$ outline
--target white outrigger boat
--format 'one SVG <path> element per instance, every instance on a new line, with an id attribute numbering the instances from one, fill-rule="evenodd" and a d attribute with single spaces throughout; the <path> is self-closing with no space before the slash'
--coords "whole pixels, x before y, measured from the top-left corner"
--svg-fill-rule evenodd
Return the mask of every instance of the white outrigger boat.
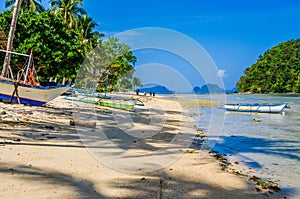
<path id="1" fill-rule="evenodd" d="M 225 109 L 227 111 L 246 112 L 265 113 L 280 113 L 287 107 L 287 103 L 282 103 L 284 104 L 224 104 L 220 106 Z"/>
<path id="2" fill-rule="evenodd" d="M 16 88 L 16 81 L 7 79 L 8 80 L 4 80 L 0 78 L 0 100 L 5 101 L 9 101 L 17 103 L 37 106 L 41 106 L 52 100 L 60 95 L 70 88 L 70 85 L 52 86 L 35 86 L 18 83 L 18 85 Z M 16 95 L 13 94 L 15 93 Z"/>
<path id="3" fill-rule="evenodd" d="M 13 16 L 9 36 L 7 40 L 7 50 L 0 50 L 1 51 L 6 53 L 5 61 L 3 67 L 2 72 L 0 76 L 0 100 L 3 101 L 17 102 L 20 104 L 26 104 L 30 105 L 41 106 L 57 97 L 63 93 L 71 87 L 70 85 L 43 86 L 35 79 L 34 74 L 34 67 L 32 61 L 32 52 L 28 55 L 11 51 L 13 42 L 14 32 L 17 22 L 18 12 L 20 5 L 20 0 L 16 0 L 13 12 Z M 25 66 L 18 74 L 16 79 L 10 67 L 10 54 L 15 54 L 27 57 L 29 57 L 27 66 Z M 1 35 L 5 35 L 1 28 Z M 6 39 L 6 36 L 2 38 Z M 10 77 L 6 76 L 10 75 Z"/>
<path id="4" fill-rule="evenodd" d="M 32 54 L 28 55 L 12 52 L 8 52 L 12 54 L 16 54 L 29 57 L 28 65 L 23 69 L 22 68 L 21 73 L 17 79 L 2 77 L 4 76 L 0 76 L 0 100 L 3 101 L 13 102 L 17 103 L 37 106 L 41 106 L 54 99 L 72 87 L 70 84 L 62 85 L 53 85 L 43 86 L 35 79 L 34 72 L 34 67 L 31 66 Z M 0 50 L 1 51 L 7 52 L 8 51 Z M 24 79 L 19 78 L 24 77 Z"/>

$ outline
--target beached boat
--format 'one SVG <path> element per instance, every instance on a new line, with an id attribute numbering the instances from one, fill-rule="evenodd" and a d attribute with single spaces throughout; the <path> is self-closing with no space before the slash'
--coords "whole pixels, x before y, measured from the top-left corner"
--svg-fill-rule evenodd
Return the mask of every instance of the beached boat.
<path id="1" fill-rule="evenodd" d="M 34 73 L 35 70 L 32 64 L 32 51 L 30 55 L 3 50 L 0 51 L 23 56 L 28 57 L 28 64 L 24 66 L 24 68 L 20 71 L 21 73 L 17 75 L 18 79 L 14 79 L 12 74 L 10 78 L 0 76 L 0 100 L 5 101 L 18 103 L 37 106 L 41 106 L 54 99 L 66 91 L 72 86 L 68 84 L 66 85 L 57 85 L 56 83 L 43 86 L 36 79 Z"/>
<path id="2" fill-rule="evenodd" d="M 79 97 L 74 96 L 70 96 L 66 97 L 63 99 L 77 102 L 82 102 L 92 104 L 98 104 L 98 101 L 100 101 L 96 98 Z"/>
<path id="3" fill-rule="evenodd" d="M 79 96 L 75 97 L 66 97 L 63 99 L 74 101 L 86 103 L 100 105 L 98 106 L 103 106 L 108 107 L 120 109 L 131 110 L 135 105 L 135 101 L 131 100 L 130 101 L 126 100 L 122 100 L 100 99 L 96 97 L 82 97 Z"/>
<path id="4" fill-rule="evenodd" d="M 130 102 L 126 101 L 120 102 L 104 101 L 100 101 L 99 100 L 98 105 L 108 107 L 120 109 L 122 109 L 130 110 L 134 107 L 135 103 Z"/>
<path id="5" fill-rule="evenodd" d="M 11 101 L 17 103 L 19 102 L 23 104 L 38 106 L 41 106 L 50 101 L 54 99 L 63 93 L 68 89 L 71 87 L 69 85 L 63 86 L 31 86 L 23 84 L 20 83 L 17 88 L 18 92 L 18 96 L 12 96 L 15 90 L 15 85 L 13 80 L 0 80 L 0 99 L 3 101 Z"/>
<path id="6" fill-rule="evenodd" d="M 225 109 L 227 111 L 247 112 L 266 113 L 280 113 L 287 107 L 287 103 L 283 103 L 285 104 L 223 104 L 221 107 Z"/>
<path id="7" fill-rule="evenodd" d="M 17 0 L 15 3 L 9 36 L 7 40 L 7 50 L 0 50 L 1 51 L 6 53 L 5 59 L 3 67 L 0 78 L 0 100 L 3 101 L 16 102 L 24 104 L 39 106 L 43 105 L 48 102 L 52 100 L 60 95 L 70 88 L 70 85 L 52 86 L 41 86 L 36 80 L 34 76 L 34 68 L 32 60 L 32 52 L 28 55 L 11 51 L 13 42 L 14 34 L 15 29 L 17 22 L 18 11 L 20 6 L 20 0 Z M 18 74 L 16 78 L 15 78 L 10 65 L 10 60 L 11 54 L 14 54 L 22 56 L 28 57 L 28 63 Z M 2 35 L 6 35 L 5 34 L 2 30 Z"/>

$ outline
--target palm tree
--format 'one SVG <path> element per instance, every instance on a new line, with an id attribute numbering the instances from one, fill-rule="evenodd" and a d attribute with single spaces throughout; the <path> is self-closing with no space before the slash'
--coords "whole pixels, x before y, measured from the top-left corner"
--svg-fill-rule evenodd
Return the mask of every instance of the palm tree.
<path id="1" fill-rule="evenodd" d="M 136 90 L 136 87 L 140 87 L 143 86 L 142 82 L 138 77 L 134 77 L 132 81 L 132 85 L 134 86 L 134 90 Z"/>
<path id="2" fill-rule="evenodd" d="M 86 50 L 90 50 L 96 47 L 98 39 L 104 36 L 103 34 L 93 30 L 98 26 L 98 24 L 94 22 L 92 18 L 91 18 L 86 15 L 83 16 L 78 16 L 77 22 L 76 25 L 81 34 L 79 37 L 79 39 L 84 46 L 85 46 Z"/>
<path id="3" fill-rule="evenodd" d="M 15 30 L 17 23 L 18 16 L 21 0 L 16 0 L 13 11 L 13 13 L 10 30 L 8 38 L 7 51 L 12 51 L 11 50 L 13 45 L 13 42 Z M 2 77 L 4 77 L 8 75 L 13 79 L 14 77 L 12 73 L 12 71 L 10 67 L 11 54 L 8 52 L 7 52 L 5 58 L 2 71 L 1 74 Z"/>
<path id="4" fill-rule="evenodd" d="M 39 13 L 44 11 L 45 9 L 41 4 L 42 0 L 21 0 L 20 7 L 20 11 L 23 12 L 28 11 L 39 12 Z M 16 0 L 6 0 L 5 3 L 5 7 L 8 8 L 6 7 L 11 7 L 15 4 Z"/>
<path id="5" fill-rule="evenodd" d="M 67 25 L 68 28 L 72 29 L 76 24 L 76 19 L 81 15 L 85 15 L 86 13 L 86 11 L 82 8 L 79 6 L 83 5 L 83 0 L 50 0 L 51 5 L 53 10 L 61 16 L 64 20 Z"/>
<path id="6" fill-rule="evenodd" d="M 92 37 L 93 36 L 95 32 L 92 31 L 98 26 L 98 24 L 94 22 L 92 18 L 91 18 L 86 15 L 82 16 L 79 16 L 77 22 L 77 26 L 81 31 L 82 36 L 87 39 Z"/>

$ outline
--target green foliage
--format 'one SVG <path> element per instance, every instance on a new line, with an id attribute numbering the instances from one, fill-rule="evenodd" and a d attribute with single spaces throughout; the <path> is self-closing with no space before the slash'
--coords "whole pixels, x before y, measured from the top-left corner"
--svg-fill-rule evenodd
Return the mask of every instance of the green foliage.
<path id="1" fill-rule="evenodd" d="M 27 54 L 33 49 L 34 64 L 40 80 L 44 81 L 51 77 L 56 77 L 60 81 L 63 77 L 75 79 L 77 87 L 88 88 L 96 88 L 100 91 L 113 91 L 117 85 L 120 88 L 127 88 L 132 87 L 132 81 L 133 67 L 136 61 L 136 57 L 132 53 L 129 46 L 125 44 L 120 44 L 117 38 L 110 38 L 104 42 L 103 37 L 104 35 L 94 30 L 98 25 L 86 13 L 82 6 L 84 0 L 50 0 L 52 7 L 50 10 L 45 11 L 39 8 L 41 0 L 22 0 L 14 41 L 14 51 Z M 0 14 L 0 23 L 7 36 L 9 31 L 12 15 L 12 11 L 6 11 Z M 27 60 L 20 56 L 12 56 L 11 64 L 15 74 L 20 70 Z M 6 6 L 12 6 L 16 0 L 6 0 Z M 4 60 L 4 54 L 0 54 L 1 60 Z M 106 88 L 106 81 L 110 87 Z"/>
<path id="2" fill-rule="evenodd" d="M 104 36 L 105 35 L 98 32 L 99 31 L 94 31 L 94 30 L 98 25 L 94 22 L 92 18 L 91 18 L 86 15 L 82 16 L 78 16 L 77 20 L 76 21 L 76 26 L 80 34 L 79 33 L 78 39 L 84 47 L 85 51 L 85 54 L 94 49 L 97 45 L 100 38 Z"/>
<path id="3" fill-rule="evenodd" d="M 249 68 L 244 71 L 245 75 L 240 78 L 236 85 L 238 86 L 239 92 L 266 93 L 272 92 L 277 93 L 296 92 L 300 92 L 300 38 L 295 40 L 291 40 L 280 44 L 265 52 L 264 56 L 260 56 L 256 63 Z"/>
<path id="4" fill-rule="evenodd" d="M 84 63 L 80 70 L 76 79 L 76 86 L 83 87 L 87 88 L 92 86 L 93 88 L 97 87 L 97 91 L 102 92 L 108 89 L 113 90 L 122 79 L 127 79 L 132 77 L 133 71 L 133 67 L 136 61 L 136 57 L 132 53 L 128 45 L 119 43 L 118 39 L 112 37 L 107 40 L 99 40 L 98 46 L 92 51 L 88 54 L 87 58 Z M 109 87 L 107 89 L 107 83 Z"/>
<path id="5" fill-rule="evenodd" d="M 76 73 L 84 59 L 83 52 L 83 48 L 79 41 L 76 39 L 79 33 L 73 30 L 65 31 L 63 20 L 57 15 L 50 11 L 47 11 L 39 14 L 33 13 L 24 13 L 19 15 L 18 23 L 14 41 L 14 51 L 29 54 L 31 49 L 33 49 L 34 61 L 35 66 L 38 72 L 39 77 L 43 80 L 49 77 L 57 77 L 58 79 L 62 79 L 62 77 L 75 78 Z M 0 22 L 2 27 L 7 34 L 9 32 L 11 17 L 11 11 L 7 11 L 0 14 Z M 19 58 L 13 58 L 12 62 L 16 64 L 19 68 L 26 62 Z"/>
<path id="6" fill-rule="evenodd" d="M 132 84 L 134 88 L 135 91 L 136 89 L 136 87 L 140 87 L 143 86 L 142 81 L 137 77 L 133 77 L 132 82 Z"/>
<path id="7" fill-rule="evenodd" d="M 113 89 L 119 82 L 121 86 L 121 87 L 127 89 L 131 89 L 132 85 L 129 79 L 131 78 L 134 70 L 134 65 L 136 61 L 136 57 L 132 54 L 132 52 L 128 50 L 128 51 L 124 53 L 119 56 L 114 60 L 113 61 L 106 70 L 100 77 L 100 81 L 106 78 L 105 74 L 108 74 L 108 83 Z M 98 90 L 102 90 L 105 88 L 101 84 L 98 86 Z"/>
<path id="8" fill-rule="evenodd" d="M 98 42 L 99 39 L 105 35 L 93 30 L 98 26 L 98 24 L 94 22 L 94 20 L 87 15 L 86 11 L 82 8 L 83 2 L 83 0 L 50 0 L 50 2 L 52 6 L 51 10 L 56 14 L 60 16 L 61 16 L 65 23 L 67 29 L 72 30 L 76 29 L 79 33 L 80 34 L 76 37 L 84 47 L 85 52 L 85 56 L 89 50 L 90 51 L 97 46 Z"/>
<path id="9" fill-rule="evenodd" d="M 76 21 L 78 17 L 78 16 L 85 15 L 86 13 L 86 11 L 81 7 L 79 6 L 83 5 L 83 0 L 50 0 L 51 5 L 54 12 L 62 17 L 66 24 L 69 29 L 76 27 Z"/>
<path id="10" fill-rule="evenodd" d="M 21 13 L 30 11 L 31 12 L 38 12 L 40 13 L 46 10 L 44 8 L 41 4 L 42 0 L 21 0 L 20 9 L 20 11 Z M 11 7 L 15 4 L 16 0 L 6 0 L 5 3 L 5 7 Z"/>

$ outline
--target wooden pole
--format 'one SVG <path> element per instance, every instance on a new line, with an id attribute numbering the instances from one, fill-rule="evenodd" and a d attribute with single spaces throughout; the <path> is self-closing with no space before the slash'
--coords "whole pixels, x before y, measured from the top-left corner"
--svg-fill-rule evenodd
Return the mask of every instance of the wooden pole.
<path id="1" fill-rule="evenodd" d="M 21 0 L 16 0 L 15 2 L 13 14 L 12 20 L 10 28 L 10 30 L 8 38 L 7 51 L 10 51 L 12 50 L 14 36 L 15 30 L 17 24 L 18 14 Z M 1 74 L 3 77 L 7 75 L 8 71 L 9 70 L 11 78 L 13 79 L 13 74 L 10 66 L 11 54 L 8 52 L 7 52 L 5 58 L 3 68 Z"/>
<path id="2" fill-rule="evenodd" d="M 14 84 L 15 89 L 14 90 L 11 97 L 10 102 L 11 103 L 12 103 L 14 95 L 16 94 L 17 100 L 19 105 L 20 103 L 21 105 L 19 96 L 18 91 L 19 81 L 15 81 Z"/>
<path id="3" fill-rule="evenodd" d="M 27 81 L 28 75 L 30 69 L 32 58 L 33 49 L 31 49 L 31 52 L 29 58 L 27 67 L 25 72 L 24 83 L 28 82 Z"/>

